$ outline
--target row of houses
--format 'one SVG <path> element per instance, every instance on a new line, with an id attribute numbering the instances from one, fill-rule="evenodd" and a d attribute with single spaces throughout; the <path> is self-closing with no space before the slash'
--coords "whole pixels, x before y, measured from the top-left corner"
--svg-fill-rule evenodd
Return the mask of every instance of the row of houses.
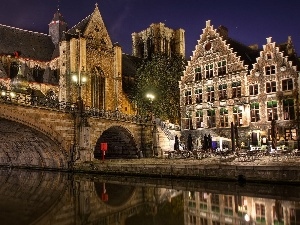
<path id="1" fill-rule="evenodd" d="M 180 88 L 181 123 L 183 135 L 191 132 L 195 139 L 202 139 L 204 133 L 231 139 L 232 133 L 232 127 L 236 126 L 237 132 L 238 146 L 254 146 L 269 145 L 272 140 L 271 129 L 271 121 L 275 121 L 276 144 L 288 145 L 292 148 L 296 147 L 299 135 L 299 80 L 299 62 L 290 36 L 285 43 L 278 44 L 268 37 L 261 50 L 257 45 L 247 46 L 234 40 L 228 36 L 228 28 L 221 26 L 215 29 L 208 20 L 199 40 L 179 84 Z"/>

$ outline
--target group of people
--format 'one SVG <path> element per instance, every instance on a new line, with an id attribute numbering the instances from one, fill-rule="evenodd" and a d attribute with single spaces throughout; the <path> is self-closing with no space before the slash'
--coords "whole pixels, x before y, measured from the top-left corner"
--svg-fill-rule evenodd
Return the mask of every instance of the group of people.
<path id="1" fill-rule="evenodd" d="M 206 135 L 206 133 L 203 138 L 203 140 L 202 149 L 206 151 L 206 150 L 211 149 L 212 149 L 212 138 L 210 134 Z M 186 144 L 186 148 L 188 151 L 192 151 L 193 149 L 193 141 L 192 136 L 190 133 L 187 138 Z M 180 145 L 178 136 L 176 134 L 175 138 L 174 149 L 176 151 L 180 150 Z"/>

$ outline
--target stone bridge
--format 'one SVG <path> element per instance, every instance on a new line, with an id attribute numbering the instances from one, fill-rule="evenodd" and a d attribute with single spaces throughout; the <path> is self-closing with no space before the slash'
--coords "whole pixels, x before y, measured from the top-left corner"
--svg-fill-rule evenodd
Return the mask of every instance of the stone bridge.
<path id="1" fill-rule="evenodd" d="M 61 169 L 70 169 L 74 163 L 88 161 L 92 161 L 96 158 L 101 158 L 100 143 L 107 143 L 108 149 L 105 157 L 125 158 L 130 158 L 139 156 L 140 150 L 145 157 L 151 155 L 152 137 L 152 124 L 132 116 L 128 116 L 105 112 L 95 114 L 91 113 L 84 116 L 88 126 L 78 126 L 78 114 L 64 108 L 51 108 L 34 106 L 27 104 L 15 104 L 11 102 L 4 101 L 0 101 L 0 165 L 7 166 L 13 166 L 44 168 Z"/>

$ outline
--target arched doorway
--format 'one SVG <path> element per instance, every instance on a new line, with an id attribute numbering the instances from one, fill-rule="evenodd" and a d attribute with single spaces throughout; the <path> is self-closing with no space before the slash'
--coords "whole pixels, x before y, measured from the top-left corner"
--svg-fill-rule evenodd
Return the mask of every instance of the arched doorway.
<path id="1" fill-rule="evenodd" d="M 105 154 L 105 158 L 136 158 L 137 156 L 138 149 L 136 144 L 134 138 L 128 130 L 123 127 L 119 126 L 113 126 L 103 132 L 96 144 L 94 151 L 94 156 L 97 160 L 102 158 L 101 143 L 107 143 L 107 150 Z"/>

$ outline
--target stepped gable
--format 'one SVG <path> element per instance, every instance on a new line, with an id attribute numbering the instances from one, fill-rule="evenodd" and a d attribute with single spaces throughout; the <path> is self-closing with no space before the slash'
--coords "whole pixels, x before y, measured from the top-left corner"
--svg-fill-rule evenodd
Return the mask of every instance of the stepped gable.
<path id="1" fill-rule="evenodd" d="M 249 71 L 253 66 L 254 63 L 256 63 L 256 58 L 259 57 L 260 51 L 258 48 L 252 48 L 241 43 L 233 39 L 228 36 L 228 30 L 224 25 L 223 27 L 222 25 L 218 27 L 217 31 L 224 40 L 226 40 L 226 44 L 229 44 L 231 49 L 232 48 L 233 48 L 233 52 L 236 52 L 238 57 L 239 55 L 241 58 L 241 60 L 243 60 L 245 65 L 249 65 L 248 66 Z"/>
<path id="2" fill-rule="evenodd" d="M 53 52 L 55 48 L 54 44 L 52 42 L 51 36 L 45 34 L 24 30 L 17 28 L 12 27 L 3 25 L 0 24 L 0 55 L 13 55 L 19 57 L 24 58 L 41 61 L 47 61 L 51 60 Z"/>
<path id="3" fill-rule="evenodd" d="M 298 57 L 296 52 L 295 51 L 294 46 L 292 42 L 291 37 L 289 36 L 287 41 L 283 43 L 277 44 L 276 43 L 276 47 L 278 47 L 280 52 L 283 52 L 284 56 L 287 56 L 289 61 L 292 61 L 294 66 L 297 66 L 297 70 L 299 70 L 300 68 L 300 61 Z"/>

